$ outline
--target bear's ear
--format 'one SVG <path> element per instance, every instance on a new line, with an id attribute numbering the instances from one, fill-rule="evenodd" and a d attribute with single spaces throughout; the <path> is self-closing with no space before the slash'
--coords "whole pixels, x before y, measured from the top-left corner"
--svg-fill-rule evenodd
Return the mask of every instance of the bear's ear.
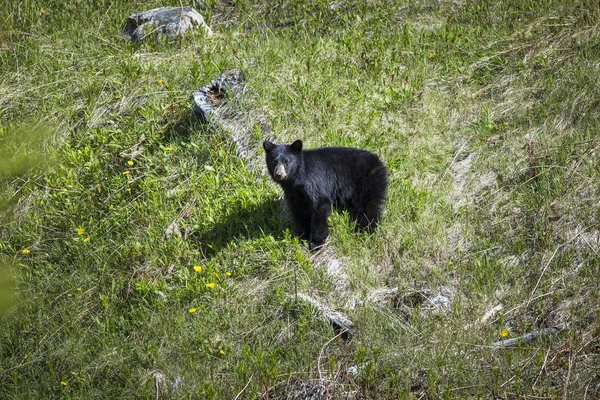
<path id="1" fill-rule="evenodd" d="M 302 150 L 302 142 L 301 140 L 297 140 L 293 142 L 290 147 L 291 147 L 292 150 L 299 152 Z"/>
<path id="2" fill-rule="evenodd" d="M 276 145 L 269 141 L 264 140 L 263 145 L 264 150 L 268 152 L 272 150 L 275 146 Z"/>

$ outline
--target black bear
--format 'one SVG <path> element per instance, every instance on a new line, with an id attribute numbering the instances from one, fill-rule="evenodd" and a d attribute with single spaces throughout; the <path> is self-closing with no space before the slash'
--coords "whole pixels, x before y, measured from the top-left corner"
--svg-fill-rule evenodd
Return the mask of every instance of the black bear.
<path id="1" fill-rule="evenodd" d="M 323 245 L 328 235 L 328 219 L 332 205 L 347 210 L 350 216 L 354 219 L 361 230 L 374 228 L 380 219 L 382 206 L 386 196 L 387 178 L 386 168 L 380 159 L 370 152 L 354 148 L 328 147 L 302 151 L 302 141 L 297 140 L 289 145 L 277 145 L 268 141 L 263 142 L 269 174 L 282 188 L 294 221 L 297 234 L 303 239 L 308 240 L 310 251 Z"/>

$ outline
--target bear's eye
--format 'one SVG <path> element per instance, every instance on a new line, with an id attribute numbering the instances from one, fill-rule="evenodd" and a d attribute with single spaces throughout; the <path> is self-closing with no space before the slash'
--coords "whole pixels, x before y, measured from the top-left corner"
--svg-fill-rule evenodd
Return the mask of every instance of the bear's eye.
<path id="1" fill-rule="evenodd" d="M 285 165 L 288 165 L 289 161 L 288 159 L 282 159 L 282 163 Z"/>

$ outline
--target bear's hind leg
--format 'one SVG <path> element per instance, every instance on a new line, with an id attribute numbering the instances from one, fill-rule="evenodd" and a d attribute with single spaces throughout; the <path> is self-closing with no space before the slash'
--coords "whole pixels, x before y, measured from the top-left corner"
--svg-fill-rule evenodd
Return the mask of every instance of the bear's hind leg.
<path id="1" fill-rule="evenodd" d="M 379 221 L 380 217 L 380 207 L 377 202 L 371 201 L 366 205 L 365 210 L 359 214 L 357 221 L 357 228 L 362 231 L 364 230 L 371 231 L 376 227 Z"/>
<path id="2" fill-rule="evenodd" d="M 360 205 L 356 207 L 358 227 L 361 230 L 366 230 L 371 231 L 375 229 L 381 217 L 382 206 L 385 200 L 387 184 L 387 179 L 385 167 L 380 168 L 375 168 L 370 172 L 365 189 L 364 188 L 363 196 L 358 202 Z"/>

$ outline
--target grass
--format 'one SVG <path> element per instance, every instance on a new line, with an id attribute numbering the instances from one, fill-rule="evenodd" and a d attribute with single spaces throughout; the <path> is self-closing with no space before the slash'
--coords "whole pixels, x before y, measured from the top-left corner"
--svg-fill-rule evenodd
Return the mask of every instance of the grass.
<path id="1" fill-rule="evenodd" d="M 171 43 L 130 43 L 119 36 L 126 17 L 134 12 L 179 2 L 12 2 L 0 12 L 0 171 L 1 187 L 0 268 L 0 398 L 306 398 L 311 392 L 329 398 L 448 398 L 597 398 L 600 394 L 598 366 L 600 241 L 598 120 L 599 10 L 596 3 L 543 1 L 461 2 L 400 1 L 382 2 L 257 2 L 242 0 L 209 2 L 205 16 L 216 37 L 194 32 Z M 280 143 L 302 138 L 306 147 L 337 145 L 365 148 L 380 155 L 388 167 L 390 181 L 384 219 L 375 234 L 356 234 L 344 214 L 332 214 L 330 243 L 347 274 L 348 290 L 343 292 L 291 232 L 281 212 L 280 190 L 261 171 L 262 153 L 254 148 L 247 160 L 238 156 L 226 130 L 207 127 L 190 118 L 189 94 L 215 78 L 225 68 L 241 68 L 247 80 L 244 94 L 234 105 L 239 123 L 252 129 L 255 145 L 272 131 Z M 310 294 L 351 317 L 357 331 L 343 341 L 312 307 L 293 299 L 296 291 Z M 490 348 L 504 330 L 514 337 L 562 323 L 569 327 L 558 334 L 509 348 Z M 442 294 L 450 300 L 448 313 L 435 312 L 419 293 Z M 386 302 L 368 300 L 375 289 L 398 288 Z M 504 310 L 484 323 L 480 317 L 500 303 Z M 175 220 L 179 234 L 165 233 Z M 349 297 L 360 300 L 355 308 L 347 307 Z"/>

